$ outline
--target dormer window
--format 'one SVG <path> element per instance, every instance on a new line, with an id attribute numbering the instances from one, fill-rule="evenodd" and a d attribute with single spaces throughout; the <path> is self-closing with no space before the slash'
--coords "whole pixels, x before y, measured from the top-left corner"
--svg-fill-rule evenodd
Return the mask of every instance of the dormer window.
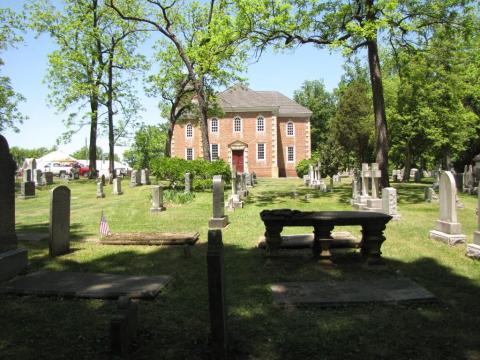
<path id="1" fill-rule="evenodd" d="M 188 123 L 186 126 L 185 135 L 186 133 L 186 138 L 192 138 L 193 136 L 193 127 L 191 123 Z"/>
<path id="2" fill-rule="evenodd" d="M 264 132 L 265 130 L 265 120 L 263 116 L 258 116 L 257 119 L 257 126 L 256 128 L 257 132 Z"/>
<path id="3" fill-rule="evenodd" d="M 233 120 L 233 131 L 238 133 L 242 132 L 242 119 L 238 116 L 236 116 Z"/>
<path id="4" fill-rule="evenodd" d="M 211 121 L 211 133 L 217 133 L 219 132 L 218 119 L 216 118 L 212 118 Z"/>
<path id="5" fill-rule="evenodd" d="M 288 121 L 286 125 L 286 132 L 287 136 L 294 136 L 294 123 L 292 121 Z"/>

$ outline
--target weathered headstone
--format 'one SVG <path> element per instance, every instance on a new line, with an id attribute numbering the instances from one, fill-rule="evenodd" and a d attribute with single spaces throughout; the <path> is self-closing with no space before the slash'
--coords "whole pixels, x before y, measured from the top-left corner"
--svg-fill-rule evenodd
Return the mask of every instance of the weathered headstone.
<path id="1" fill-rule="evenodd" d="M 457 221 L 456 198 L 456 188 L 454 176 L 450 171 L 442 171 L 440 177 L 439 189 L 440 195 L 440 217 L 437 221 L 436 230 L 432 230 L 429 234 L 430 238 L 443 241 L 450 245 L 454 245 L 458 243 L 466 243 L 466 236 L 461 233 L 461 224 Z"/>
<path id="2" fill-rule="evenodd" d="M 104 186 L 102 182 L 100 180 L 96 185 L 96 198 L 104 198 L 105 196 L 104 190 L 103 187 Z"/>
<path id="3" fill-rule="evenodd" d="M 252 172 L 252 178 L 254 186 L 256 183 L 257 185 L 257 176 L 255 171 Z"/>
<path id="4" fill-rule="evenodd" d="M 100 183 L 101 182 L 103 188 L 106 184 L 106 179 L 104 174 L 103 173 L 100 179 Z"/>
<path id="5" fill-rule="evenodd" d="M 360 174 L 361 189 L 361 193 L 354 200 L 353 204 L 354 208 L 361 210 L 365 208 L 367 205 L 367 201 L 370 197 L 368 193 L 368 182 L 371 175 L 370 174 L 369 164 L 367 163 L 362 163 L 362 166 Z"/>
<path id="6" fill-rule="evenodd" d="M 212 359 L 221 360 L 227 358 L 227 330 L 226 317 L 227 311 L 224 274 L 224 261 L 222 235 L 221 230 L 208 230 L 207 266 L 208 282 L 209 308 L 210 320 L 210 341 Z"/>
<path id="7" fill-rule="evenodd" d="M 186 172 L 185 175 L 185 191 L 186 193 L 190 193 L 191 191 L 191 180 L 192 182 L 191 174 L 190 172 Z"/>
<path id="8" fill-rule="evenodd" d="M 239 177 L 237 173 L 235 168 L 233 168 L 231 178 L 232 191 L 227 201 L 226 206 L 227 207 L 229 211 L 233 211 L 237 208 L 243 208 L 243 203 L 240 199 L 239 188 Z"/>
<path id="9" fill-rule="evenodd" d="M 161 212 L 165 210 L 165 208 L 163 205 L 163 187 L 158 185 L 152 187 L 152 206 L 149 211 L 156 213 L 157 212 Z"/>
<path id="10" fill-rule="evenodd" d="M 248 196 L 248 193 L 246 179 L 246 174 L 244 173 L 242 173 L 240 179 L 240 195 L 241 197 L 245 197 Z"/>
<path id="11" fill-rule="evenodd" d="M 44 172 L 43 175 L 45 179 L 45 184 L 48 185 L 52 185 L 53 183 L 53 173 L 51 172 Z"/>
<path id="12" fill-rule="evenodd" d="M 1 134 L 0 137 L 0 281 L 7 280 L 21 272 L 27 267 L 28 261 L 27 250 L 17 248 L 17 238 L 15 230 L 15 178 L 16 164 L 11 155 L 7 141 Z"/>
<path id="13" fill-rule="evenodd" d="M 58 186 L 51 191 L 50 212 L 49 237 L 49 255 L 52 257 L 58 256 L 69 252 L 70 248 L 70 204 L 71 192 L 69 188 L 65 186 Z"/>
<path id="14" fill-rule="evenodd" d="M 141 172 L 141 184 L 144 185 L 149 185 L 151 184 L 149 176 L 149 170 L 147 169 L 142 169 Z"/>
<path id="15" fill-rule="evenodd" d="M 31 181 L 27 181 L 29 182 L 23 182 L 21 183 L 20 192 L 20 196 L 18 196 L 22 199 L 26 199 L 33 198 L 35 197 L 35 183 Z M 30 169 L 26 170 L 29 171 L 30 171 Z"/>
<path id="16" fill-rule="evenodd" d="M 303 176 L 303 181 L 305 186 L 309 186 L 310 184 L 310 178 L 308 174 L 304 175 Z"/>
<path id="17" fill-rule="evenodd" d="M 35 169 L 34 172 L 34 176 L 33 176 L 36 188 L 37 187 L 44 186 L 45 184 L 42 174 L 42 171 L 39 169 Z"/>
<path id="18" fill-rule="evenodd" d="M 378 163 L 371 163 L 371 169 L 369 173 L 371 180 L 371 197 L 367 199 L 367 204 L 364 208 L 365 210 L 372 211 L 381 212 L 383 207 L 382 199 L 378 198 L 379 190 L 379 180 L 381 177 L 381 172 L 379 169 Z"/>
<path id="19" fill-rule="evenodd" d="M 397 211 L 397 192 L 395 188 L 389 187 L 387 187 L 382 189 L 382 193 L 383 211 L 386 214 L 392 216 L 392 220 L 398 220 L 402 217 L 401 216 Z"/>
<path id="20" fill-rule="evenodd" d="M 133 342 L 137 336 L 138 320 L 138 311 L 137 304 L 132 301 L 131 299 L 126 296 L 121 296 L 118 300 L 117 307 L 118 313 L 113 316 L 110 322 L 110 333 L 111 351 L 113 355 L 121 356 L 123 358 L 127 357 Z"/>
<path id="21" fill-rule="evenodd" d="M 477 187 L 477 229 L 474 233 L 473 238 L 473 243 L 467 245 L 467 250 L 466 254 L 467 256 L 475 259 L 480 260 L 480 192 Z"/>
<path id="22" fill-rule="evenodd" d="M 436 194 L 433 188 L 431 187 L 427 187 L 429 188 L 425 188 L 425 192 L 424 197 L 426 202 L 431 202 L 437 200 L 438 200 L 438 196 Z"/>
<path id="23" fill-rule="evenodd" d="M 112 184 L 112 194 L 115 195 L 119 195 L 123 194 L 121 187 L 121 178 L 117 177 L 118 178 L 114 178 Z"/>
<path id="24" fill-rule="evenodd" d="M 219 229 L 227 226 L 228 222 L 228 217 L 224 213 L 224 182 L 221 175 L 215 175 L 213 178 L 213 194 L 212 196 L 213 202 L 212 206 L 213 210 L 212 218 L 210 218 L 209 223 L 209 228 L 214 229 Z"/>
<path id="25" fill-rule="evenodd" d="M 131 173 L 131 178 L 129 187 L 135 187 L 139 185 L 140 179 L 140 174 L 138 170 L 133 170 Z"/>
<path id="26" fill-rule="evenodd" d="M 32 170 L 30 169 L 24 169 L 23 172 L 23 182 L 31 182 L 32 180 Z"/>

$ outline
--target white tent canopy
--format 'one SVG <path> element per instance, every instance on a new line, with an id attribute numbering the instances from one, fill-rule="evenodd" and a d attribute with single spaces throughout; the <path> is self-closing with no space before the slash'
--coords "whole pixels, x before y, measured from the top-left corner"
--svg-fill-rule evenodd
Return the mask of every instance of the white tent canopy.
<path id="1" fill-rule="evenodd" d="M 72 163 L 70 162 L 75 162 L 78 160 L 61 151 L 57 150 L 49 153 L 38 159 L 37 158 L 37 163 L 58 162 L 65 162 Z"/>

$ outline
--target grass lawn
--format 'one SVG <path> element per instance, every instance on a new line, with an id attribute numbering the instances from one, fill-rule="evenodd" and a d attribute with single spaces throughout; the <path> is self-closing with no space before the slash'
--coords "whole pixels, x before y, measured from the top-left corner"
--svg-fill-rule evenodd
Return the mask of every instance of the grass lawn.
<path id="1" fill-rule="evenodd" d="M 424 184 L 394 184 L 398 190 L 400 221 L 388 223 L 382 251 L 387 266 L 379 268 L 364 266 L 353 251 L 337 257 L 338 267 L 328 268 L 311 261 L 309 250 L 293 251 L 273 261 L 266 261 L 255 245 L 265 230 L 258 213 L 265 208 L 288 208 L 304 210 L 352 210 L 348 202 L 351 192 L 349 184 L 336 185 L 335 192 L 327 194 L 305 188 L 299 179 L 259 179 L 259 185 L 252 189 L 244 208 L 228 214 L 231 224 L 223 231 L 229 334 L 231 357 L 235 359 L 480 359 L 480 263 L 465 257 L 465 246 L 451 247 L 427 238 L 438 216 L 438 203 L 423 203 Z M 29 249 L 30 272 L 41 269 L 147 275 L 171 275 L 175 279 L 155 301 L 139 301 L 139 338 L 131 359 L 208 359 L 209 316 L 206 271 L 206 244 L 212 197 L 211 193 L 197 193 L 193 202 L 181 205 L 167 204 L 167 212 L 150 214 L 150 187 L 128 188 L 128 181 L 123 182 L 124 195 L 112 197 L 110 185 L 105 188 L 106 199 L 95 199 L 96 184 L 85 179 L 67 184 L 72 190 L 71 215 L 72 253 L 53 259 L 48 258 L 48 242 L 21 242 L 20 246 Z M 0 359 L 108 359 L 109 340 L 108 335 L 109 320 L 117 307 L 114 301 L 26 296 L 10 296 L 0 295 Z M 282 281 L 307 281 L 369 279 L 399 276 L 410 278 L 434 293 L 439 299 L 438 303 L 407 305 L 366 305 L 325 309 L 306 307 L 282 309 L 274 306 L 269 288 L 272 283 Z M 98 227 L 102 209 L 113 232 L 155 231 L 178 232 L 200 231 L 200 241 L 193 249 L 191 259 L 184 259 L 182 248 L 137 246 L 102 246 L 84 239 L 98 238 Z M 37 190 L 37 199 L 16 200 L 16 231 L 48 232 L 49 190 Z M 458 210 L 459 220 L 470 243 L 476 226 L 476 197 L 459 194 L 466 208 Z M 285 233 L 299 233 L 299 228 L 286 228 Z M 347 228 L 357 235 L 359 229 Z M 313 195 L 305 200 L 306 193 Z"/>

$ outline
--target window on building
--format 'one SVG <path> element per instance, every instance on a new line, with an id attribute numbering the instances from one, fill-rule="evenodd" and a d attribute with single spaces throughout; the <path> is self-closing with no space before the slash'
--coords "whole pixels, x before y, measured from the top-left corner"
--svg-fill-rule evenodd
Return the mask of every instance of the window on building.
<path id="1" fill-rule="evenodd" d="M 295 155 L 294 146 L 287 146 L 287 162 L 294 162 L 295 160 Z"/>
<path id="2" fill-rule="evenodd" d="M 210 144 L 211 159 L 214 160 L 218 160 L 219 158 L 219 145 L 217 144 Z"/>
<path id="3" fill-rule="evenodd" d="M 192 148 L 186 148 L 186 157 L 185 155 L 186 160 L 194 160 L 194 149 Z"/>
<path id="4" fill-rule="evenodd" d="M 211 133 L 218 133 L 219 129 L 218 124 L 218 119 L 216 118 L 212 118 L 211 121 Z"/>
<path id="5" fill-rule="evenodd" d="M 262 116 L 258 116 L 260 117 L 257 117 L 257 132 L 264 132 L 265 130 L 265 121 L 263 117 Z"/>
<path id="6" fill-rule="evenodd" d="M 241 132 L 242 130 L 242 119 L 238 116 L 234 118 L 233 131 L 236 132 Z"/>
<path id="7" fill-rule="evenodd" d="M 294 125 L 292 121 L 288 121 L 286 127 L 287 125 L 287 136 L 294 136 Z"/>
<path id="8" fill-rule="evenodd" d="M 261 161 L 266 159 L 265 152 L 265 144 L 263 143 L 258 143 L 257 146 L 257 160 Z"/>
<path id="9" fill-rule="evenodd" d="M 186 126 L 186 137 L 188 138 L 192 138 L 193 136 L 193 128 L 192 124 L 188 123 Z"/>

